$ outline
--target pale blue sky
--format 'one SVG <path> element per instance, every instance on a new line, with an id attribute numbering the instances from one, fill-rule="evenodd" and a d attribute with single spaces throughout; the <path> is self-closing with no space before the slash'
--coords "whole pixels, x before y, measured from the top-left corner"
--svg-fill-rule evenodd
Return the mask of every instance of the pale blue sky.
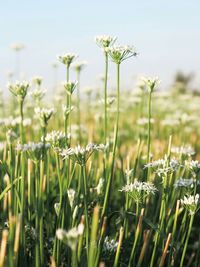
<path id="1" fill-rule="evenodd" d="M 21 67 L 28 79 L 34 75 L 39 75 L 43 76 L 47 87 L 52 83 L 53 79 L 52 75 L 53 73 L 50 63 L 56 60 L 56 55 L 63 52 L 73 52 L 79 54 L 79 59 L 88 61 L 89 65 L 85 70 L 83 76 L 83 85 L 95 85 L 96 77 L 103 72 L 103 60 L 101 51 L 94 43 L 94 36 L 100 34 L 118 35 L 118 44 L 133 44 L 137 49 L 139 55 L 137 59 L 131 59 L 122 65 L 123 84 L 130 87 L 137 75 L 142 74 L 157 76 L 163 81 L 163 86 L 170 84 L 174 74 L 178 69 L 187 72 L 197 72 L 197 80 L 200 84 L 200 39 L 200 0 L 183 1 L 179 0 L 148 0 L 140 1 L 128 0 L 121 1 L 115 0 L 107 0 L 97 1 L 87 0 L 81 1 L 76 0 L 72 1 L 62 0 L 7 0 L 1 2 L 0 13 L 0 30 L 1 34 L 0 51 L 0 86 L 2 87 L 5 83 L 6 72 L 12 70 L 15 66 L 15 59 L 13 51 L 9 50 L 9 45 L 14 42 L 21 42 L 25 44 L 26 48 L 21 54 Z M 64 68 L 61 64 L 59 67 L 59 79 L 64 80 Z M 111 68 L 111 81 L 114 77 L 114 66 L 112 63 Z M 114 80 L 110 83 L 114 84 Z"/>

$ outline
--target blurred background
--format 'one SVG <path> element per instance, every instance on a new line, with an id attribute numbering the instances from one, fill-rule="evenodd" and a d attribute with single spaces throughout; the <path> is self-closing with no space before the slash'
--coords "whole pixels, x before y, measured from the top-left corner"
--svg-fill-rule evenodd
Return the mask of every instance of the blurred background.
<path id="1" fill-rule="evenodd" d="M 54 83 L 65 80 L 65 67 L 56 59 L 56 55 L 69 52 L 79 54 L 78 60 L 87 60 L 89 65 L 85 68 L 82 78 L 82 86 L 92 86 L 100 82 L 99 77 L 104 67 L 102 52 L 94 42 L 94 35 L 113 35 L 118 37 L 118 44 L 125 44 L 134 45 L 139 54 L 137 58 L 133 58 L 122 64 L 122 83 L 124 88 L 131 89 L 134 85 L 138 75 L 158 76 L 162 82 L 162 88 L 168 88 L 177 77 L 177 71 L 180 78 L 189 79 L 192 88 L 196 90 L 200 87 L 200 34 L 199 30 L 200 22 L 199 10 L 200 4 L 199 0 L 182 1 L 178 0 L 174 1 L 145 0 L 141 1 L 126 0 L 122 1 L 107 0 L 95 1 L 90 0 L 81 1 L 76 0 L 72 1 L 62 0 L 53 1 L 45 0 L 20 0 L 16 1 L 7 0 L 1 3 L 1 10 L 0 23 L 1 31 L 0 54 L 0 87 L 5 88 L 7 80 L 25 79 L 29 80 L 36 75 L 44 76 L 44 85 L 51 94 Z M 110 63 L 110 87 L 115 85 L 114 75 L 115 65 Z M 15 43 L 20 43 L 24 45 L 23 49 L 18 53 L 9 46 Z M 53 66 L 56 61 L 57 67 Z"/>

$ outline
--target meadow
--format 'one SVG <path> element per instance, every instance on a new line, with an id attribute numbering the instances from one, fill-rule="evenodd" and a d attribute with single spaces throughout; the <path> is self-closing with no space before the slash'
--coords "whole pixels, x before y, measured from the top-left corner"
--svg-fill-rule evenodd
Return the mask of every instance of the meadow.
<path id="1" fill-rule="evenodd" d="M 157 267 L 171 266 L 200 267 L 200 254 L 199 207 L 200 163 L 199 159 L 200 147 L 199 136 L 200 96 L 187 88 L 184 82 L 178 82 L 166 91 L 162 91 L 162 84 L 157 77 L 141 77 L 138 81 L 136 88 L 126 91 L 121 84 L 121 69 L 123 65 L 137 57 L 137 51 L 131 46 L 119 46 L 115 37 L 107 36 L 98 36 L 94 39 L 97 44 L 97 52 L 102 53 L 104 73 L 100 89 L 89 88 L 82 90 L 81 79 L 87 66 L 85 61 L 80 61 L 75 54 L 68 53 L 58 56 L 57 62 L 66 70 L 65 82 L 55 89 L 51 101 L 46 100 L 42 77 L 38 76 L 29 81 L 10 81 L 7 86 L 8 96 L 0 95 L 0 237 L 0 267 L 28 266 L 32 267 L 49 266 L 53 267 L 66 266 L 76 267 L 81 266 L 95 267 L 99 266 Z M 108 75 L 111 64 L 116 66 L 116 80 L 114 89 L 110 91 Z M 70 79 L 72 72 L 76 73 L 76 82 Z M 22 47 L 16 45 L 14 48 L 17 54 Z"/>

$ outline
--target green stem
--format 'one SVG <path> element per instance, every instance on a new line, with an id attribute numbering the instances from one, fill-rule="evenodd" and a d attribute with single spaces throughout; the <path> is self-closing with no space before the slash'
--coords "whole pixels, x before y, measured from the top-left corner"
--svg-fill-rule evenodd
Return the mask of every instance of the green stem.
<path id="1" fill-rule="evenodd" d="M 112 162 L 111 169 L 106 188 L 106 192 L 105 194 L 103 207 L 101 216 L 104 217 L 107 210 L 107 208 L 110 196 L 110 192 L 112 181 L 113 174 L 114 170 L 114 165 L 115 161 L 116 151 L 118 136 L 119 119 L 120 107 L 120 64 L 117 64 L 117 114 L 115 127 L 114 134 L 113 150 L 112 155 Z"/>
<path id="2" fill-rule="evenodd" d="M 109 53 L 105 52 L 105 70 L 104 85 L 104 141 L 105 145 L 107 141 L 107 88 L 108 72 L 108 54 Z"/>
<path id="3" fill-rule="evenodd" d="M 189 226 L 189 227 L 186 238 L 184 247 L 181 259 L 180 266 L 181 267 L 183 267 L 184 260 L 186 252 L 189 239 L 192 228 L 194 217 L 195 214 L 191 215 Z"/>

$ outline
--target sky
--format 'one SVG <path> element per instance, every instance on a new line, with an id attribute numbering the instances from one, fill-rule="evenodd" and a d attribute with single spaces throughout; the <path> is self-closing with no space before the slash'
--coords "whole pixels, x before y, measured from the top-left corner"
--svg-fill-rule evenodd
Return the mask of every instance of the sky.
<path id="1" fill-rule="evenodd" d="M 0 51 L 0 87 L 5 87 L 8 72 L 14 72 L 16 64 L 16 55 L 8 46 L 13 43 L 18 42 L 25 44 L 25 48 L 20 55 L 20 62 L 21 76 L 28 80 L 37 75 L 44 77 L 44 85 L 48 91 L 54 82 L 54 71 L 51 64 L 57 61 L 56 56 L 65 52 L 72 52 L 80 55 L 77 60 L 85 60 L 89 62 L 82 74 L 82 86 L 96 86 L 99 82 L 98 76 L 103 73 L 104 65 L 102 50 L 94 43 L 94 36 L 105 34 L 119 37 L 117 43 L 124 45 L 128 44 L 134 46 L 139 54 L 137 58 L 132 58 L 122 63 L 121 67 L 122 85 L 127 88 L 133 88 L 138 75 L 157 76 L 161 79 L 161 87 L 166 88 L 172 83 L 174 75 L 178 70 L 188 73 L 192 72 L 196 73 L 196 87 L 200 86 L 200 15 L 200 0 L 181 1 L 177 0 L 144 0 L 138 1 L 132 0 L 103 0 L 99 1 L 91 0 L 75 0 L 71 1 L 63 0 L 7 0 L 1 2 L 0 11 L 0 30 L 1 34 Z M 115 64 L 110 61 L 110 87 L 115 86 Z M 62 82 L 65 78 L 65 67 L 58 62 L 58 80 Z M 71 71 L 71 79 L 74 79 L 74 75 Z"/>

